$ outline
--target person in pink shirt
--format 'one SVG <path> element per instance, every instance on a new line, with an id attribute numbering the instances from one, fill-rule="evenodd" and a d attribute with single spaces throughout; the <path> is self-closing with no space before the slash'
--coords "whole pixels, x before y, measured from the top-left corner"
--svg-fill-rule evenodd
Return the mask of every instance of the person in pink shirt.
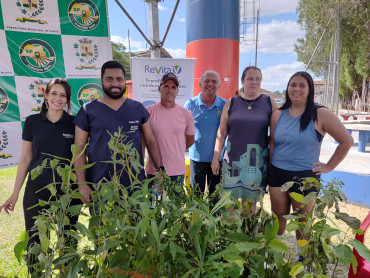
<path id="1" fill-rule="evenodd" d="M 153 133 L 158 145 L 162 158 L 163 166 L 156 169 L 150 156 L 148 157 L 145 169 L 148 178 L 152 178 L 160 170 L 165 170 L 166 174 L 173 181 L 184 182 L 184 176 L 186 172 L 185 159 L 185 152 L 194 142 L 195 128 L 192 113 L 188 110 L 176 104 L 175 100 L 179 90 L 179 81 L 175 74 L 171 73 L 167 73 L 162 76 L 158 89 L 161 96 L 161 101 L 155 104 L 146 107 L 150 115 L 149 120 Z"/>

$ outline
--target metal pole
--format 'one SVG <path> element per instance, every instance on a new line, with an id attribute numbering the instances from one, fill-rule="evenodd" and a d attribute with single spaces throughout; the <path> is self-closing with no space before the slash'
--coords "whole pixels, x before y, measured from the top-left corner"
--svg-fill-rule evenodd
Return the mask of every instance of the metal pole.
<path id="1" fill-rule="evenodd" d="M 140 28 L 136 23 L 125 9 L 118 0 L 115 0 L 115 1 L 117 4 L 130 20 L 134 25 L 143 37 L 152 48 L 153 46 L 151 42 L 146 36 Z"/>
<path id="2" fill-rule="evenodd" d="M 162 41 L 161 43 L 161 47 L 162 47 L 164 43 L 170 28 L 174 17 L 176 13 L 178 6 L 180 2 L 180 0 L 177 0 L 177 3 L 176 4 L 173 12 L 169 23 L 166 31 Z"/>
<path id="3" fill-rule="evenodd" d="M 161 45 L 159 37 L 159 29 L 158 8 L 158 1 L 161 1 L 159 0 L 147 0 L 148 4 L 149 13 L 150 31 L 150 38 L 153 44 L 150 50 L 151 52 L 151 58 L 160 58 L 160 51 Z"/>
<path id="4" fill-rule="evenodd" d="M 257 17 L 256 32 L 256 40 L 255 55 L 255 65 L 257 68 L 257 63 L 258 47 L 258 33 L 259 17 L 259 8 L 257 11 Z"/>
<path id="5" fill-rule="evenodd" d="M 131 57 L 130 42 L 130 33 L 128 28 L 128 49 L 129 53 L 130 65 L 131 63 Z"/>
<path id="6" fill-rule="evenodd" d="M 340 6 L 338 2 L 337 13 L 337 26 L 336 41 L 336 45 L 337 49 L 336 56 L 337 70 L 336 72 L 337 76 L 336 80 L 337 84 L 336 104 L 336 115 L 338 115 L 339 103 L 339 94 L 340 68 Z"/>
<path id="7" fill-rule="evenodd" d="M 325 90 L 324 105 L 327 106 L 328 106 L 329 90 L 330 83 L 330 79 L 331 63 L 328 64 L 328 70 L 325 85 Z M 331 62 L 332 58 L 332 51 L 333 45 L 331 42 L 330 47 L 330 51 L 329 62 Z"/>
<path id="8" fill-rule="evenodd" d="M 336 64 L 334 64 L 333 69 L 333 83 L 331 97 L 331 105 L 330 109 L 334 112 L 335 94 L 337 84 L 336 81 L 336 77 L 337 77 L 336 73 L 338 65 Z M 337 46 L 336 42 L 334 46 L 333 56 L 333 60 L 336 61 Z M 336 41 L 336 37 L 335 35 L 335 39 Z"/>
<path id="9" fill-rule="evenodd" d="M 305 71 L 307 71 L 308 68 L 313 58 L 314 57 L 317 50 L 321 42 L 321 41 L 325 34 L 328 26 L 335 13 L 335 12 L 334 10 L 329 20 L 328 21 L 328 22 L 319 40 L 311 57 L 306 67 Z"/>

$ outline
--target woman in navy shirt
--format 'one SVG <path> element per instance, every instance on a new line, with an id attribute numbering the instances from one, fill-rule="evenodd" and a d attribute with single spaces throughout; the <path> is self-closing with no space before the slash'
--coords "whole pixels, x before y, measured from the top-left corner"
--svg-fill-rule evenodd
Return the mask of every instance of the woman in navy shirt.
<path id="1" fill-rule="evenodd" d="M 14 210 L 22 186 L 28 173 L 28 179 L 26 185 L 23 202 L 25 222 L 25 227 L 29 234 L 29 238 L 28 248 L 32 247 L 35 243 L 40 243 L 39 236 L 33 236 L 37 231 L 34 227 L 35 221 L 34 216 L 39 215 L 39 210 L 46 208 L 37 206 L 30 208 L 38 203 L 40 199 L 47 201 L 51 198 L 51 192 L 45 186 L 53 182 L 53 174 L 51 168 L 45 168 L 41 174 L 34 180 L 31 179 L 31 171 L 39 165 L 46 158 L 52 159 L 51 155 L 71 159 L 71 146 L 74 141 L 74 135 L 75 127 L 73 123 L 74 117 L 65 112 L 65 107 L 70 112 L 71 87 L 65 79 L 55 78 L 48 83 L 44 96 L 44 101 L 39 114 L 32 115 L 27 117 L 24 126 L 22 136 L 23 141 L 22 146 L 22 151 L 18 166 L 14 188 L 12 195 L 0 207 L 0 213 L 3 209 L 8 214 Z M 71 225 L 76 224 L 78 216 L 71 216 L 70 221 Z M 57 183 L 57 194 L 62 195 L 64 194 Z M 56 182 L 61 182 L 59 176 L 55 173 Z M 71 205 L 79 203 L 79 200 L 73 200 Z"/>

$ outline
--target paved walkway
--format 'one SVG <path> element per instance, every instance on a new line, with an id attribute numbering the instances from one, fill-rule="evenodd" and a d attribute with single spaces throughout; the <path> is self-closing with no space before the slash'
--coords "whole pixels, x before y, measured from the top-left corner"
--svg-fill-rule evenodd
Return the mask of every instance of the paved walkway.
<path id="1" fill-rule="evenodd" d="M 354 144 L 347 155 L 345 159 L 337 166 L 336 171 L 342 171 L 347 172 L 364 175 L 370 175 L 370 143 L 367 144 L 365 151 L 367 152 L 363 153 L 358 152 L 358 131 L 353 131 L 352 135 L 354 139 Z M 326 163 L 334 152 L 337 146 L 334 142 L 334 139 L 329 135 L 327 134 L 325 135 L 321 150 L 320 161 Z"/>

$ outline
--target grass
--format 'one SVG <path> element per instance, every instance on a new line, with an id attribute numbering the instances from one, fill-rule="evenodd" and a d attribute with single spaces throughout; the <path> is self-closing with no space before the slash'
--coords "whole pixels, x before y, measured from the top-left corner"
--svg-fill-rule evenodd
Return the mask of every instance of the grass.
<path id="1" fill-rule="evenodd" d="M 23 199 L 24 187 L 23 187 L 18 201 L 15 208 L 15 211 L 9 215 L 2 211 L 0 215 L 0 277 L 14 277 L 16 274 L 20 277 L 27 277 L 27 269 L 24 263 L 19 264 L 14 255 L 13 249 L 21 234 L 24 230 L 23 204 Z M 17 167 L 11 167 L 13 168 L 0 169 L 0 204 L 3 204 L 7 198 L 9 198 L 13 191 L 14 184 Z"/>
<path id="2" fill-rule="evenodd" d="M 0 278 L 8 278 L 16 276 L 21 277 L 27 277 L 27 269 L 24 263 L 20 265 L 14 256 L 13 249 L 24 229 L 23 204 L 22 206 L 23 199 L 24 187 L 23 187 L 14 212 L 10 216 L 3 212 L 0 215 Z M 12 194 L 17 167 L 0 169 L 0 204 L 3 204 L 8 197 Z M 342 212 L 345 212 L 360 219 L 361 221 L 367 216 L 369 209 L 365 207 L 347 203 L 342 203 L 341 208 Z M 292 233 L 287 233 L 285 237 L 284 243 L 288 245 L 290 249 L 295 250 L 295 235 Z M 348 277 L 348 267 L 342 266 L 340 265 L 336 271 L 335 277 L 340 278 Z M 264 201 L 264 209 L 270 212 L 270 201 L 268 195 L 266 195 Z M 345 225 L 340 221 L 335 221 L 335 224 L 339 226 L 342 231 L 345 231 Z M 370 232 L 366 234 L 366 243 L 367 247 L 370 247 Z M 347 233 L 346 237 L 354 238 L 354 235 Z"/>

